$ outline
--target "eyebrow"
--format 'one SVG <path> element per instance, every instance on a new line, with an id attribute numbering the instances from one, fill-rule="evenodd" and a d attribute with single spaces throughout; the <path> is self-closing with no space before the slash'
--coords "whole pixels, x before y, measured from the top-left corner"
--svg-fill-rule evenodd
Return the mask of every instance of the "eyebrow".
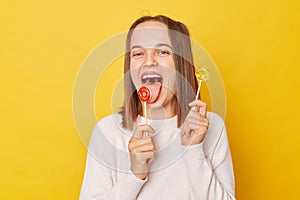
<path id="1" fill-rule="evenodd" d="M 168 44 L 164 43 L 159 43 L 157 44 L 153 47 L 157 47 L 155 48 L 165 46 L 171 49 L 173 48 Z M 135 48 L 146 48 L 140 45 L 135 45 L 133 46 L 132 46 L 130 50 L 134 49 Z"/>

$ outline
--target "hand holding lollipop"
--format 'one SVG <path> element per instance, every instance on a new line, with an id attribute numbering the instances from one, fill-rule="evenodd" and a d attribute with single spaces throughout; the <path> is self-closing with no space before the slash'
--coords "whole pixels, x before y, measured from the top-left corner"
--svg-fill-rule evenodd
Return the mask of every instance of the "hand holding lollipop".
<path id="1" fill-rule="evenodd" d="M 202 81 L 205 81 L 209 79 L 208 70 L 206 67 L 195 67 L 195 76 L 198 82 L 198 87 L 196 95 L 196 99 L 189 104 L 191 108 L 181 128 L 182 129 L 181 134 L 181 140 L 183 145 L 188 146 L 199 144 L 202 142 L 208 129 L 209 123 L 207 119 L 206 118 L 206 103 L 202 101 L 198 100 L 199 95 Z"/>
<path id="2" fill-rule="evenodd" d="M 129 141 L 128 148 L 130 153 L 131 169 L 133 173 L 138 178 L 144 180 L 148 175 L 149 167 L 154 159 L 155 153 L 155 148 L 154 143 L 151 137 L 149 137 L 148 133 L 154 132 L 154 129 L 148 125 L 138 125 L 140 126 L 137 126 L 133 133 L 133 135 Z M 143 114 L 146 119 L 146 124 L 147 124 L 147 120 L 146 107 L 147 102 L 150 102 L 151 96 L 151 91 L 148 87 L 144 86 L 142 86 L 138 91 L 137 93 L 139 98 L 142 103 L 143 107 Z"/>
<path id="3" fill-rule="evenodd" d="M 209 71 L 207 67 L 195 67 L 195 75 L 198 82 L 198 87 L 196 95 L 196 99 L 198 99 L 200 91 L 202 81 L 204 81 L 208 80 L 209 76 Z"/>

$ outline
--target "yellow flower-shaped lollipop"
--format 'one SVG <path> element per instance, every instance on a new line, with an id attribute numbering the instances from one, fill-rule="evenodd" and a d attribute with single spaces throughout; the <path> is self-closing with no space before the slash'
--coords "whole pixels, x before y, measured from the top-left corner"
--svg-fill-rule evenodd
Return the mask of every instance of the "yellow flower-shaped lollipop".
<path id="1" fill-rule="evenodd" d="M 202 81 L 204 81 L 208 80 L 209 76 L 209 71 L 207 67 L 195 67 L 195 75 L 198 82 L 198 87 L 196 95 L 196 99 L 198 99 L 200 91 Z"/>
<path id="2" fill-rule="evenodd" d="M 209 76 L 209 70 L 205 67 L 195 67 L 195 75 L 199 83 L 200 79 L 201 81 L 205 81 L 208 80 Z"/>

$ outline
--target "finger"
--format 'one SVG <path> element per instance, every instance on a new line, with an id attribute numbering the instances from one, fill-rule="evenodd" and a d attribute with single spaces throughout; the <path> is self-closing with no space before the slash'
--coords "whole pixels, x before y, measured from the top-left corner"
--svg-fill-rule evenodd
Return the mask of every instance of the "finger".
<path id="1" fill-rule="evenodd" d="M 187 131 L 190 132 L 195 130 L 201 127 L 201 126 L 198 122 L 194 123 L 195 122 L 190 122 L 188 125 Z"/>
<path id="2" fill-rule="evenodd" d="M 145 137 L 151 137 L 155 135 L 155 132 L 150 132 L 144 131 L 142 133 L 144 138 Z"/>
<path id="3" fill-rule="evenodd" d="M 188 114 L 185 120 L 185 121 L 182 126 L 181 136 L 187 135 L 184 137 L 189 137 L 191 129 L 189 126 L 188 128 L 189 124 L 189 123 L 193 123 L 197 124 L 199 121 L 200 117 L 198 112 L 196 111 L 191 110 Z"/>
<path id="4" fill-rule="evenodd" d="M 199 116 L 199 111 L 198 110 L 194 110 L 192 108 L 189 112 L 189 117 Z"/>
<path id="5" fill-rule="evenodd" d="M 144 142 L 139 141 L 135 141 L 135 142 L 130 143 L 128 146 L 129 151 L 132 152 L 137 150 L 143 146 L 147 146 L 149 145 L 153 146 L 153 144 L 146 142 L 142 141 Z"/>
<path id="6" fill-rule="evenodd" d="M 141 139 L 139 140 L 138 140 L 129 144 L 128 147 L 129 151 L 131 152 L 136 151 L 134 152 L 141 151 L 149 151 L 147 150 L 155 151 L 155 147 L 152 140 L 146 139 Z"/>
<path id="7" fill-rule="evenodd" d="M 190 136 L 190 132 L 196 129 L 201 126 L 204 126 L 208 128 L 209 124 L 209 121 L 204 117 L 199 114 L 199 112 L 194 111 L 190 111 L 186 119 L 181 128 L 181 132 L 180 134 L 182 138 L 185 134 L 187 138 Z"/>
<path id="8" fill-rule="evenodd" d="M 195 100 L 189 103 L 190 108 L 191 107 L 195 107 L 194 106 L 198 107 L 206 105 L 206 103 L 205 102 L 198 99 L 196 100 Z"/>
<path id="9" fill-rule="evenodd" d="M 203 121 L 203 122 L 207 122 L 207 123 L 209 122 L 205 117 L 201 116 L 199 112 L 191 111 L 190 110 L 189 116 L 186 120 L 186 122 L 195 122 L 193 123 L 199 122 L 199 123 Z"/>
<path id="10" fill-rule="evenodd" d="M 154 157 L 153 157 L 149 159 L 148 158 L 146 162 L 149 167 L 154 160 Z"/>
<path id="11" fill-rule="evenodd" d="M 186 124 L 193 123 L 198 123 L 201 119 L 199 115 L 199 112 L 198 114 L 194 116 L 190 116 L 186 121 Z"/>
<path id="12" fill-rule="evenodd" d="M 180 134 L 181 136 L 185 135 L 186 123 L 184 123 L 181 128 L 181 133 Z"/>
<path id="13" fill-rule="evenodd" d="M 144 145 L 138 146 L 132 149 L 131 153 L 139 153 L 150 152 L 154 152 L 155 150 L 154 146 L 150 144 L 146 144 L 148 145 Z"/>
<path id="14" fill-rule="evenodd" d="M 209 123 L 209 121 L 206 117 L 202 116 L 200 116 L 200 120 L 204 121 L 208 123 Z"/>
<path id="15" fill-rule="evenodd" d="M 195 135 L 193 136 L 196 136 L 205 135 L 207 131 L 207 127 L 203 126 L 201 126 L 201 127 L 195 130 L 193 134 Z"/>
<path id="16" fill-rule="evenodd" d="M 198 107 L 196 106 L 194 106 L 190 109 L 193 111 L 198 111 Z"/>
<path id="17" fill-rule="evenodd" d="M 190 137 L 196 133 L 198 134 L 202 133 L 206 133 L 208 129 L 208 124 L 207 122 L 203 122 L 199 123 L 200 122 L 194 123 L 190 122 L 187 127 L 186 129 L 186 133 L 184 134 L 186 134 L 185 138 L 189 138 Z"/>
<path id="18" fill-rule="evenodd" d="M 186 135 L 184 135 L 181 139 L 184 144 L 188 139 Z"/>
<path id="19" fill-rule="evenodd" d="M 134 158 L 138 160 L 138 162 L 146 163 L 148 159 L 153 159 L 155 157 L 155 153 L 153 152 L 144 152 L 140 153 L 136 153 L 134 156 L 136 157 Z"/>
<path id="20" fill-rule="evenodd" d="M 182 129 L 186 123 L 187 122 L 191 119 L 189 118 L 193 118 L 199 116 L 199 112 L 196 111 L 191 109 L 188 113 L 185 119 L 183 124 L 182 125 Z"/>
<path id="21" fill-rule="evenodd" d="M 198 125 L 190 122 L 188 123 L 187 124 L 185 131 L 185 135 L 184 133 L 183 138 L 187 139 L 191 136 L 191 132 L 195 129 L 194 128 L 198 127 L 196 126 Z"/>
<path id="22" fill-rule="evenodd" d="M 193 109 L 191 109 L 188 114 L 185 121 L 187 121 L 191 118 L 200 118 L 205 121 L 208 121 L 206 117 L 201 115 L 200 112 L 201 111 L 196 111 Z"/>
<path id="23" fill-rule="evenodd" d="M 153 159 L 155 157 L 155 153 L 153 152 L 147 152 L 143 153 L 143 156 L 147 159 Z"/>
<path id="24" fill-rule="evenodd" d="M 207 105 L 205 102 L 205 104 L 199 107 L 199 112 L 201 116 L 206 117 L 207 109 Z"/>
<path id="25" fill-rule="evenodd" d="M 137 126 L 133 134 L 134 138 L 135 137 L 141 138 L 142 137 L 144 132 L 153 133 L 155 133 L 155 130 L 150 126 L 146 124 L 141 125 Z"/>
<path id="26" fill-rule="evenodd" d="M 200 114 L 201 115 L 205 117 L 206 117 L 207 108 L 207 104 L 203 101 L 199 100 L 196 100 L 192 101 L 190 104 L 189 102 L 189 106 L 193 107 L 192 108 L 192 110 L 198 110 Z M 196 107 L 197 109 L 194 108 Z"/>
<path id="27" fill-rule="evenodd" d="M 188 121 L 188 123 L 197 123 L 203 125 L 209 125 L 209 121 L 204 117 L 202 116 L 198 113 L 197 115 L 193 116 L 190 117 Z"/>
<path id="28" fill-rule="evenodd" d="M 188 121 L 187 119 L 183 126 L 181 132 L 181 137 L 184 137 L 182 136 L 187 137 L 189 136 L 188 124 Z"/>
<path id="29" fill-rule="evenodd" d="M 128 144 L 128 149 L 130 150 L 134 150 L 132 149 L 137 148 L 144 145 L 149 145 L 149 144 L 153 146 L 154 146 L 153 140 L 150 137 L 140 138 L 139 139 L 132 137 L 133 139 L 130 140 Z"/>
<path id="30" fill-rule="evenodd" d="M 201 127 L 206 127 L 208 130 L 209 124 L 209 123 L 205 121 L 200 121 L 199 124 Z"/>

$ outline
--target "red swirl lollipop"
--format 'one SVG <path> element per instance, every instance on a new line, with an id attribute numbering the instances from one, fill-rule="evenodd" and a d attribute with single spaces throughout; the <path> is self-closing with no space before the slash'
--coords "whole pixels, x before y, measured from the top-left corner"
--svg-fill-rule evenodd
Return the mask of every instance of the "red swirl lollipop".
<path id="1" fill-rule="evenodd" d="M 149 102 L 151 98 L 151 92 L 149 88 L 145 86 L 143 86 L 139 89 L 138 94 L 138 96 L 141 101 L 145 102 Z"/>

